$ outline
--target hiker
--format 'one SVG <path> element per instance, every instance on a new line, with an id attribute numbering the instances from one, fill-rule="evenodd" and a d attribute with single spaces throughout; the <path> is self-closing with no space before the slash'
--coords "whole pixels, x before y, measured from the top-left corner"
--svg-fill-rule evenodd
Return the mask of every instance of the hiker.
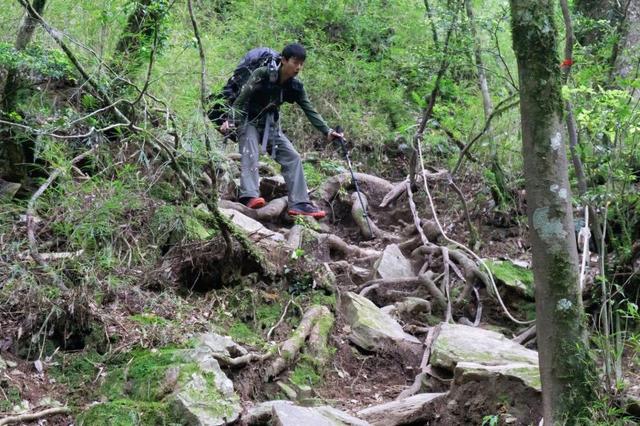
<path id="1" fill-rule="evenodd" d="M 239 95 L 232 104 L 229 116 L 219 129 L 224 133 L 230 132 L 236 127 L 241 157 L 240 202 L 250 208 L 258 209 L 266 204 L 259 192 L 258 160 L 260 145 L 263 152 L 270 152 L 272 156 L 282 167 L 282 171 L 288 190 L 288 215 L 306 215 L 321 219 L 327 213 L 311 204 L 300 156 L 294 147 L 281 130 L 279 115 L 279 107 L 283 102 L 296 103 L 300 106 L 311 123 L 330 141 L 343 135 L 330 128 L 309 100 L 302 84 L 296 77 L 302 69 L 306 58 L 306 50 L 302 45 L 295 43 L 286 46 L 282 52 L 279 66 L 269 65 L 257 68 L 243 87 Z"/>

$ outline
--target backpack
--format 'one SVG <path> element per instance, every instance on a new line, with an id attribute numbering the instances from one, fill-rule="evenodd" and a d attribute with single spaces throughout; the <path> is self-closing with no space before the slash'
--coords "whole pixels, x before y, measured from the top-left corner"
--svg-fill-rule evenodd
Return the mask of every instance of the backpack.
<path id="1" fill-rule="evenodd" d="M 254 70 L 263 66 L 268 66 L 275 70 L 280 59 L 279 53 L 272 49 L 264 47 L 258 47 L 247 52 L 238 65 L 220 93 L 212 95 L 209 100 L 213 104 L 207 114 L 210 120 L 218 126 L 222 125 L 226 119 L 228 109 L 239 95 L 243 86 L 249 79 Z"/>

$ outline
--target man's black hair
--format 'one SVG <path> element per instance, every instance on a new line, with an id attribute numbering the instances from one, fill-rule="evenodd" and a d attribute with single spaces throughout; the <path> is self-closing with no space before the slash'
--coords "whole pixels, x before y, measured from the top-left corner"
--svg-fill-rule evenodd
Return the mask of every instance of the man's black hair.
<path id="1" fill-rule="evenodd" d="M 283 50 L 281 55 L 284 59 L 288 60 L 293 57 L 294 58 L 299 59 L 303 61 L 306 59 L 306 50 L 301 44 L 293 43 L 286 46 Z"/>

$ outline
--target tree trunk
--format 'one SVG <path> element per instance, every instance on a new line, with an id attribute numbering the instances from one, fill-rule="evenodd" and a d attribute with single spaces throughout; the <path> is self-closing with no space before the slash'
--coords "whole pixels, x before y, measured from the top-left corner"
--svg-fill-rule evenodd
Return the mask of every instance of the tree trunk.
<path id="1" fill-rule="evenodd" d="M 141 54 L 144 47 L 150 47 L 154 38 L 154 33 L 158 30 L 162 20 L 168 12 L 169 6 L 167 0 L 138 0 L 134 9 L 128 17 L 127 24 L 115 48 L 114 62 L 111 65 L 113 69 L 124 77 L 126 77 L 136 70 L 142 62 Z"/>
<path id="2" fill-rule="evenodd" d="M 556 52 L 557 34 L 554 21 L 554 6 L 552 0 L 510 0 L 512 19 L 513 43 L 517 58 L 520 83 L 520 100 L 525 181 L 536 293 L 536 325 L 538 332 L 539 360 L 543 394 L 543 410 L 546 426 L 573 420 L 584 412 L 593 397 L 591 386 L 594 368 L 585 340 L 584 313 L 578 279 L 578 259 L 573 229 L 570 186 L 568 180 L 566 150 L 562 135 L 562 100 L 560 92 L 560 62 Z"/>
<path id="3" fill-rule="evenodd" d="M 483 107 L 486 121 L 490 117 L 493 111 L 493 105 L 490 94 L 481 52 L 481 43 L 478 37 L 473 8 L 471 0 L 465 0 L 466 13 L 469 21 L 469 26 L 473 39 L 475 61 L 477 69 L 479 87 L 481 92 L 483 103 Z M 491 188 L 492 197 L 496 206 L 499 207 L 505 203 L 507 194 L 506 179 L 498 157 L 498 153 L 497 146 L 493 138 L 490 142 L 491 170 L 494 178 Z M 489 127 L 486 132 L 491 135 L 491 130 Z"/>
<path id="4" fill-rule="evenodd" d="M 22 142 L 18 140 L 14 137 L 10 128 L 4 128 L 0 127 L 0 140 L 5 140 L 0 146 L 0 176 L 15 181 L 22 181 L 26 175 L 26 170 L 23 165 L 27 162 Z M 0 109 L 8 113 L 15 110 L 20 83 L 19 76 L 15 70 L 9 70 L 5 73 L 0 72 Z M 33 37 L 37 22 L 38 21 L 25 11 L 25 16 L 18 30 L 15 45 L 15 50 L 24 50 Z M 39 14 L 42 14 L 47 0 L 34 0 L 32 4 L 33 9 Z M 2 79 L 3 74 L 5 78 Z"/>

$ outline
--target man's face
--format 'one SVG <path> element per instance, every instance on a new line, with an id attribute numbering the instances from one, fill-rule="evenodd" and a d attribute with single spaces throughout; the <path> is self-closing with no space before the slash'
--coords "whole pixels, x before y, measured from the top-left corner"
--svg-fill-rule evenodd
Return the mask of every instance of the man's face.
<path id="1" fill-rule="evenodd" d="M 281 70 L 284 80 L 297 76 L 303 68 L 304 64 L 304 60 L 292 57 L 288 59 L 282 58 L 281 63 Z"/>

